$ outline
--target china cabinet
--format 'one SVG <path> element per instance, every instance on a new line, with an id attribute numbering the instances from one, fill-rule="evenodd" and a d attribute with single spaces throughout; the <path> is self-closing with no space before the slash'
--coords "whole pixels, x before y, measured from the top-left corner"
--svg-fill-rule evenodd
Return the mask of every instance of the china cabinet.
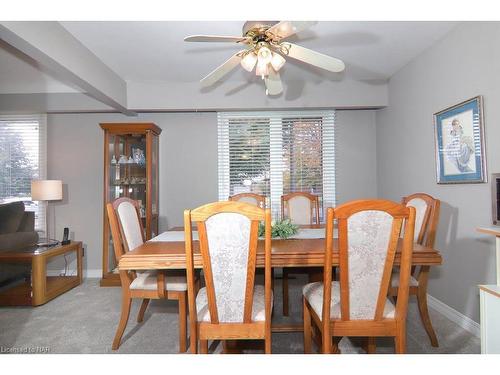
<path id="1" fill-rule="evenodd" d="M 113 247 L 105 205 L 121 197 L 127 197 L 138 201 L 140 208 L 140 213 L 146 240 L 158 235 L 158 196 L 159 136 L 162 130 L 153 123 L 100 123 L 101 127 L 104 131 L 104 156 L 103 219 L 103 266 L 101 286 L 120 286 L 120 279 L 116 268 L 117 262 L 114 255 Z"/>

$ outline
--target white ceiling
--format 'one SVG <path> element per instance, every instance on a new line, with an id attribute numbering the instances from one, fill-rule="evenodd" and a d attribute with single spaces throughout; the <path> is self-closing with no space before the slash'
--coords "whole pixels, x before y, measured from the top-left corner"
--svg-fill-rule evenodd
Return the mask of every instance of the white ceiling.
<path id="1" fill-rule="evenodd" d="M 187 43 L 182 40 L 186 35 L 201 34 L 226 35 L 240 35 L 243 22 L 213 21 L 207 22 L 185 21 L 150 22 L 80 22 L 61 22 L 62 25 L 114 71 L 127 81 L 148 82 L 196 82 L 223 62 L 239 49 L 236 44 L 220 43 Z M 345 61 L 346 69 L 345 76 L 357 80 L 386 80 L 410 61 L 441 38 L 455 26 L 456 22 L 328 22 L 323 21 L 290 40 L 308 48 L 337 57 Z M 294 61 L 290 61 L 285 65 L 282 75 L 283 80 L 308 80 L 319 82 L 326 78 L 335 80 L 343 78 Z M 242 69 L 238 69 L 226 79 L 237 81 L 255 80 L 253 75 Z"/>

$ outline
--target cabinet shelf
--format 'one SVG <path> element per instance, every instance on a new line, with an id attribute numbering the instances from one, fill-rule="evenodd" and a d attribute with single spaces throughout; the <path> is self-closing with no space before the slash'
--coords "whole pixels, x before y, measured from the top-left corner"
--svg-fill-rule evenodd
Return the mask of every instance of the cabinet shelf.
<path id="1" fill-rule="evenodd" d="M 135 163 L 110 163 L 111 167 L 129 167 L 133 167 L 141 169 L 146 169 L 146 165 L 139 164 Z"/>
<path id="2" fill-rule="evenodd" d="M 144 183 L 112 183 L 111 186 L 144 186 L 146 185 L 145 181 Z"/>

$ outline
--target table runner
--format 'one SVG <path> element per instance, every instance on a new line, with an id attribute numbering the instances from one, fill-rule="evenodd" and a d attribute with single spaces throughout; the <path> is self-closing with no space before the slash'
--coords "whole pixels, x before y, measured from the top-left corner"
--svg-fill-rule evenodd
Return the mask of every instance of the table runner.
<path id="1" fill-rule="evenodd" d="M 290 239 L 319 239 L 324 238 L 325 234 L 325 228 L 302 228 L 304 229 L 299 229 L 298 233 L 288 238 Z M 178 241 L 180 242 L 184 241 L 184 231 L 166 231 L 151 239 L 150 241 L 155 242 L 174 242 Z M 198 233 L 195 231 L 193 231 L 193 240 L 198 240 Z M 335 230 L 334 236 L 336 236 L 336 232 Z M 277 238 L 275 239 L 281 239 Z"/>

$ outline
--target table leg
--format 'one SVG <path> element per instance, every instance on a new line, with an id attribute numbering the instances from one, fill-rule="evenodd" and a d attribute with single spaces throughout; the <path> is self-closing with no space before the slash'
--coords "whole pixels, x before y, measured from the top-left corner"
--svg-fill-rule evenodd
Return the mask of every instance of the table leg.
<path id="1" fill-rule="evenodd" d="M 83 280 L 82 265 L 83 260 L 82 259 L 83 252 L 82 245 L 80 244 L 77 249 L 77 275 L 79 279 L 79 284 L 81 284 Z"/>
<path id="2" fill-rule="evenodd" d="M 32 288 L 32 305 L 35 306 L 43 304 L 45 302 L 46 286 L 46 261 L 44 257 L 40 256 L 36 256 L 32 258 L 32 274 L 31 278 Z"/>

